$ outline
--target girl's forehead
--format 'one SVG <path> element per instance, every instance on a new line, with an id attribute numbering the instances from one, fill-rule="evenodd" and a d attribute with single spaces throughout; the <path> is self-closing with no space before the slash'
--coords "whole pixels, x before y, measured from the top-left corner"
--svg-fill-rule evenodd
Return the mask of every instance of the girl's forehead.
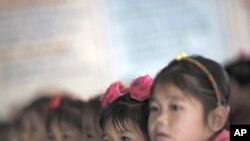
<path id="1" fill-rule="evenodd" d="M 133 130 L 137 130 L 138 128 L 138 126 L 133 122 L 131 121 L 133 120 L 129 120 L 129 119 L 125 121 L 119 121 L 115 122 L 110 119 L 110 121 L 109 119 L 105 126 L 105 129 L 109 130 L 111 129 L 121 133 L 124 132 L 131 132 Z"/>
<path id="2" fill-rule="evenodd" d="M 34 110 L 28 110 L 30 111 L 26 111 L 25 115 L 28 116 L 38 116 L 38 112 Z"/>
<path id="3" fill-rule="evenodd" d="M 28 120 L 29 122 L 32 121 L 42 121 L 42 117 L 35 111 L 29 111 L 24 115 L 24 119 Z"/>
<path id="4" fill-rule="evenodd" d="M 157 85 L 155 89 L 154 90 L 152 97 L 152 100 L 157 99 L 163 99 L 161 98 L 167 99 L 165 98 L 170 99 L 170 98 L 175 100 L 176 98 L 176 100 L 180 99 L 184 99 L 188 98 L 188 94 L 175 85 L 170 83 L 168 83 L 164 85 Z"/>
<path id="5" fill-rule="evenodd" d="M 66 121 L 63 120 L 61 121 L 57 119 L 56 119 L 52 121 L 51 127 L 57 128 L 63 131 L 71 130 L 77 128 L 75 127 L 71 124 Z"/>
<path id="6" fill-rule="evenodd" d="M 182 102 L 189 103 L 192 105 L 199 105 L 201 104 L 200 100 L 199 100 L 193 96 L 188 92 L 184 90 L 181 90 L 180 88 L 173 84 L 170 83 L 165 85 L 160 85 L 156 86 L 156 87 L 151 98 L 150 102 L 155 102 L 166 103 L 168 101 L 178 101 Z"/>

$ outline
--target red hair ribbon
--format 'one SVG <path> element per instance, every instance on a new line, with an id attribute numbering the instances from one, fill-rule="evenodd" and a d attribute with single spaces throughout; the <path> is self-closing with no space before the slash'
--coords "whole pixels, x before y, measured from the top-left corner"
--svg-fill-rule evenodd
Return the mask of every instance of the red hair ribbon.
<path id="1" fill-rule="evenodd" d="M 131 98 L 136 100 L 139 101 L 143 101 L 149 98 L 150 94 L 150 90 L 153 83 L 153 79 L 148 75 L 144 75 L 146 76 L 141 76 L 133 80 L 130 85 L 130 94 Z"/>
<path id="2" fill-rule="evenodd" d="M 106 91 L 104 95 L 101 99 L 102 105 L 103 108 L 107 108 L 107 107 L 121 96 L 124 94 L 129 93 L 131 98 L 138 101 L 143 101 L 147 99 L 149 97 L 150 93 L 150 89 L 152 85 L 153 81 L 153 79 L 148 75 L 144 75 L 146 76 L 141 76 L 136 79 L 134 79 L 131 83 L 129 88 L 125 88 L 125 86 L 120 82 L 116 82 L 110 85 L 110 86 Z"/>
<path id="3" fill-rule="evenodd" d="M 125 86 L 120 82 L 114 82 L 116 83 L 112 83 L 106 91 L 104 95 L 101 99 L 102 103 L 102 107 L 105 108 L 109 107 L 107 106 L 110 105 L 112 103 L 122 95 L 125 93 L 129 92 L 127 88 L 125 88 Z"/>

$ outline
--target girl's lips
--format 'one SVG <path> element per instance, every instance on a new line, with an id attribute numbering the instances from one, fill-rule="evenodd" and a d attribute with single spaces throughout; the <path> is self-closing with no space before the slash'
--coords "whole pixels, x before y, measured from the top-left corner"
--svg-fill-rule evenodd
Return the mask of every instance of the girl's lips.
<path id="1" fill-rule="evenodd" d="M 156 135 L 154 141 L 165 141 L 169 140 L 170 136 L 168 134 L 161 132 L 160 132 L 156 133 Z"/>

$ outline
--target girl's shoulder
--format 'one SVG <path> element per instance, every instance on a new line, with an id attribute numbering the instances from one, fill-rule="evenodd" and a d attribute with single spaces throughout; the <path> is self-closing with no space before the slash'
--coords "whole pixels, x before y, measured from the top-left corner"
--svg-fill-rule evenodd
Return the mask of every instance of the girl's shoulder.
<path id="1" fill-rule="evenodd" d="M 228 130 L 223 130 L 215 136 L 211 141 L 230 141 L 230 134 Z"/>

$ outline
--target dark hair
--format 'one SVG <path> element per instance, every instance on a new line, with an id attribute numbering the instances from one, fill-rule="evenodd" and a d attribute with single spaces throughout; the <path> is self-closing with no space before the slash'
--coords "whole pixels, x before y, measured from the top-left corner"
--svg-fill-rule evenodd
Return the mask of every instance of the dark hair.
<path id="1" fill-rule="evenodd" d="M 7 121 L 5 122 L 0 122 L 0 133 L 3 133 L 7 131 L 7 132 L 10 131 L 17 131 L 17 124 L 13 122 Z"/>
<path id="2" fill-rule="evenodd" d="M 24 108 L 23 113 L 21 115 L 21 121 L 23 117 L 24 119 L 24 117 L 28 112 L 32 111 L 36 112 L 39 116 L 40 117 L 45 121 L 47 114 L 47 105 L 50 99 L 50 97 L 48 96 L 44 96 L 40 97 L 34 100 L 31 104 Z"/>
<path id="3" fill-rule="evenodd" d="M 46 122 L 46 127 L 47 131 L 49 131 L 51 130 L 51 126 L 52 122 L 56 121 L 56 122 L 60 123 L 65 122 L 70 125 L 74 127 L 80 131 L 82 134 L 81 117 L 81 112 L 79 107 L 84 107 L 84 103 L 80 101 L 76 101 L 68 99 L 62 99 L 59 107 L 51 111 L 48 115 Z"/>
<path id="4" fill-rule="evenodd" d="M 250 58 L 249 60 L 242 58 L 240 58 L 238 59 L 228 63 L 225 65 L 225 69 L 229 76 L 239 84 L 242 86 L 245 86 L 250 84 Z"/>
<path id="5" fill-rule="evenodd" d="M 212 110 L 217 107 L 218 100 L 215 94 L 214 88 L 206 73 L 200 69 L 197 65 L 184 59 L 180 60 L 174 60 L 159 73 L 156 77 L 151 90 L 151 94 L 153 95 L 157 85 L 163 86 L 169 83 L 173 84 L 182 90 L 185 94 L 189 94 L 201 101 L 204 111 L 204 119 L 206 123 L 208 114 Z M 221 101 L 223 105 L 228 105 L 229 93 L 228 77 L 222 66 L 214 61 L 204 57 L 200 56 L 188 56 L 204 65 L 214 78 L 220 92 Z"/>
<path id="6" fill-rule="evenodd" d="M 148 140 L 147 129 L 147 119 L 148 115 L 147 104 L 148 100 L 142 101 L 144 102 L 139 102 L 130 98 L 130 94 L 125 94 L 109 105 L 109 107 L 102 112 L 100 120 L 100 125 L 102 129 L 103 130 L 108 122 L 112 122 L 115 128 L 122 129 L 126 128 L 127 124 L 129 121 L 133 122 L 133 125 L 138 125 L 139 128 L 144 136 L 145 140 Z"/>
<path id="7" fill-rule="evenodd" d="M 90 100 L 86 102 L 83 114 L 85 115 L 83 116 L 89 116 L 89 118 L 93 119 L 94 123 L 94 124 L 99 125 L 99 119 L 101 114 L 103 110 L 102 105 L 101 107 L 100 96 L 97 96 L 90 99 Z"/>

